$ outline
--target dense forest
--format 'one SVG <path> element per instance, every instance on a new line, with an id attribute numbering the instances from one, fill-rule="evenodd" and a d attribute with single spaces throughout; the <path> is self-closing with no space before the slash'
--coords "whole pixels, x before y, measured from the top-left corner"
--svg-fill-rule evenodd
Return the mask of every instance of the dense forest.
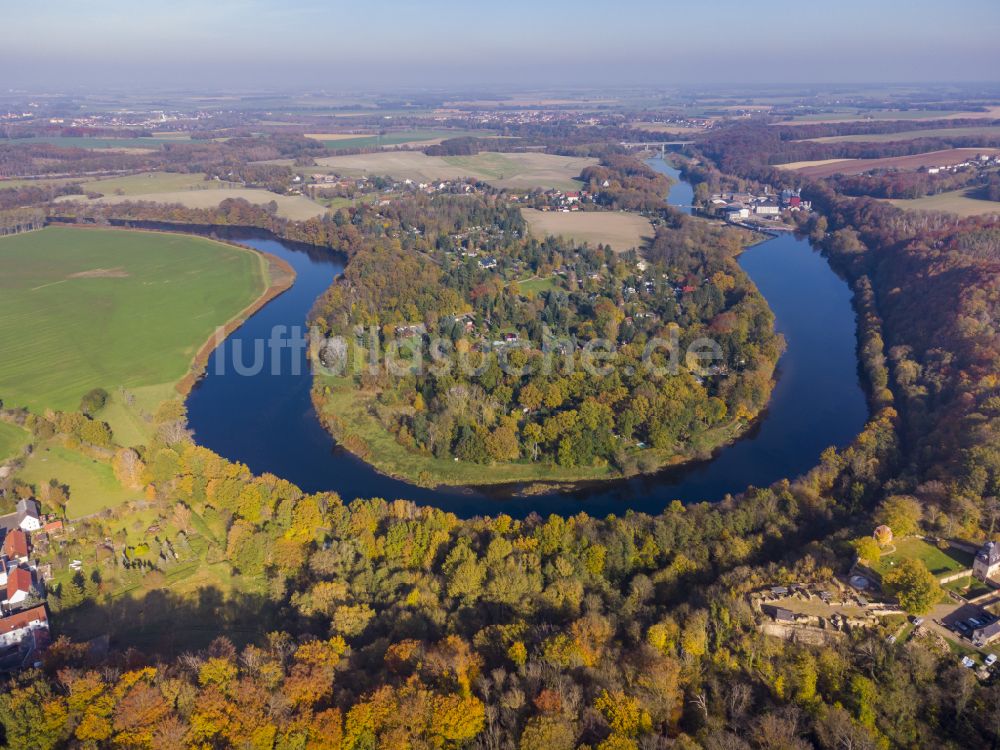
<path id="1" fill-rule="evenodd" d="M 326 335 L 359 342 L 342 365 L 349 383 L 326 384 L 316 397 L 322 403 L 331 386 L 373 396 L 372 413 L 405 446 L 423 454 L 482 464 L 523 460 L 553 462 L 566 467 L 612 464 L 626 474 L 640 469 L 633 448 L 650 446 L 667 456 L 682 455 L 710 429 L 733 422 L 748 423 L 766 403 L 780 346 L 767 305 L 734 260 L 749 236 L 678 215 L 660 225 L 645 258 L 600 247 L 578 247 L 555 238 L 528 238 L 518 209 L 491 197 L 444 197 L 397 202 L 382 214 L 391 241 L 352 256 L 343 276 L 317 304 L 314 315 Z M 428 343 L 443 353 L 433 366 L 400 373 L 367 365 L 372 349 L 422 351 Z M 683 355 L 704 340 L 716 343 L 719 359 L 703 366 Z M 352 446 L 349 424 L 338 430 L 340 441 Z M 469 367 L 452 366 L 452 354 L 473 360 Z M 613 173 L 603 168 L 590 178 L 604 183 Z M 590 364 L 598 347 L 603 355 L 599 367 Z M 530 289 L 531 279 L 545 280 L 544 289 Z M 675 371 L 669 367 L 671 356 L 679 362 Z M 630 194 L 653 194 L 631 187 Z"/>

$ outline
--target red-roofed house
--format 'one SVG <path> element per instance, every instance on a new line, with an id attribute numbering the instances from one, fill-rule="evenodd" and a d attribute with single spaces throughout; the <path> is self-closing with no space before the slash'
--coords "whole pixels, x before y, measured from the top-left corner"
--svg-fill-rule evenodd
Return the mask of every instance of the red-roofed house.
<path id="1" fill-rule="evenodd" d="M 32 592 L 33 588 L 33 584 L 31 572 L 26 569 L 18 567 L 11 570 L 8 575 L 5 604 L 9 606 L 18 604 L 24 601 Z"/>
<path id="2" fill-rule="evenodd" d="M 19 528 L 10 530 L 5 537 L 3 545 L 3 553 L 10 559 L 26 562 L 29 554 L 29 546 L 27 534 Z"/>
<path id="3" fill-rule="evenodd" d="M 43 629 L 47 631 L 49 627 L 45 607 L 41 605 L 0 619 L 0 647 L 7 647 L 20 644 L 32 631 Z"/>

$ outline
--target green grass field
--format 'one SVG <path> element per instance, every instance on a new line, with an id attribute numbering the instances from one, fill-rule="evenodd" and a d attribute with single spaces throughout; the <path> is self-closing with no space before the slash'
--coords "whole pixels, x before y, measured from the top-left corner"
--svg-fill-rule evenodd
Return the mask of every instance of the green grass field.
<path id="1" fill-rule="evenodd" d="M 1000 202 L 992 201 L 973 197 L 971 189 L 964 188 L 958 190 L 945 192 L 930 196 L 914 199 L 893 199 L 888 201 L 897 207 L 909 210 L 944 211 L 964 217 L 991 214 L 1000 214 Z"/>
<path id="2" fill-rule="evenodd" d="M 106 508 L 114 507 L 130 500 L 142 499 L 142 492 L 124 489 L 118 482 L 109 464 L 92 459 L 78 452 L 53 443 L 39 447 L 26 462 L 25 466 L 17 475 L 19 479 L 37 487 L 55 479 L 69 487 L 69 502 L 67 506 L 67 516 L 72 519 L 96 513 Z"/>
<path id="3" fill-rule="evenodd" d="M 29 442 L 29 433 L 20 427 L 4 422 L 0 422 L 0 462 L 13 457 Z"/>
<path id="4" fill-rule="evenodd" d="M 815 142 L 831 143 L 844 142 L 860 142 L 869 143 L 903 141 L 922 138 L 941 137 L 945 138 L 954 137 L 993 137 L 1000 136 L 1000 126 L 986 125 L 982 126 L 976 126 L 952 128 L 936 128 L 888 133 L 843 135 L 806 139 Z"/>
<path id="5" fill-rule="evenodd" d="M 491 134 L 486 131 L 473 131 L 430 129 L 414 129 L 403 131 L 387 133 L 381 136 L 375 135 L 361 135 L 350 138 L 333 138 L 325 139 L 319 134 L 309 136 L 321 141 L 328 150 L 335 151 L 362 148 L 372 148 L 380 146 L 391 146 L 439 140 L 473 135 L 478 136 L 487 136 Z"/>
<path id="6" fill-rule="evenodd" d="M 267 288 L 266 271 L 261 255 L 197 237 L 129 231 L 59 228 L 0 238 L 0 352 L 0 396 L 8 406 L 26 406 L 37 412 L 47 408 L 76 410 L 83 394 L 98 386 L 113 394 L 118 388 L 135 389 L 173 384 L 187 373 L 194 355 L 216 328 L 236 316 Z"/>
<path id="7" fill-rule="evenodd" d="M 44 143 L 64 147 L 70 147 L 101 150 L 106 149 L 159 149 L 163 144 L 174 143 L 183 140 L 189 140 L 189 137 L 173 136 L 169 137 L 117 138 L 98 138 L 63 136 L 38 136 L 29 138 L 0 139 L 0 144 L 25 145 Z"/>
<path id="8" fill-rule="evenodd" d="M 780 124 L 843 122 L 870 120 L 927 120 L 948 118 L 960 115 L 971 117 L 982 117 L 988 113 L 970 112 L 963 112 L 959 110 L 922 110 L 918 109 L 904 110 L 862 110 L 846 109 L 797 116 L 791 121 L 779 123 Z"/>
<path id="9" fill-rule="evenodd" d="M 415 181 L 432 181 L 440 179 L 478 178 L 498 187 L 526 189 L 532 188 L 573 190 L 581 187 L 580 181 L 576 179 L 584 168 L 597 163 L 595 159 L 583 157 L 568 157 L 535 152 L 515 153 L 483 152 L 473 156 L 428 156 L 419 151 L 383 151 L 375 153 L 324 157 L 316 160 L 318 167 L 346 176 L 375 175 L 389 175 L 401 179 L 409 178 Z"/>
<path id="10" fill-rule="evenodd" d="M 522 294 L 531 295 L 536 295 L 541 292 L 550 290 L 555 287 L 556 281 L 556 276 L 550 276 L 542 278 L 532 278 L 522 281 L 518 281 L 518 286 Z"/>
<path id="11" fill-rule="evenodd" d="M 207 190 L 231 187 L 235 184 L 212 180 L 204 180 L 204 173 L 145 172 L 136 174 L 89 181 L 83 183 L 83 189 L 87 192 L 93 192 L 105 195 L 124 195 L 128 196 L 190 190 Z"/>
<path id="12" fill-rule="evenodd" d="M 902 559 L 918 559 L 923 561 L 934 575 L 940 577 L 971 567 L 973 559 L 971 554 L 955 548 L 943 550 L 919 538 L 913 537 L 899 539 L 894 542 L 895 551 L 882 555 L 873 567 L 878 573 L 883 574 L 889 571 Z"/>

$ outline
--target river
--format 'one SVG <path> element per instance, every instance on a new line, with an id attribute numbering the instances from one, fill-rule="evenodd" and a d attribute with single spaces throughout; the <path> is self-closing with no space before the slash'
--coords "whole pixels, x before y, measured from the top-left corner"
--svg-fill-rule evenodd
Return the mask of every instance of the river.
<path id="1" fill-rule="evenodd" d="M 313 302 L 343 269 L 343 259 L 321 250 L 308 250 L 254 233 L 231 230 L 223 235 L 283 258 L 294 267 L 298 278 L 290 289 L 257 312 L 213 354 L 206 372 L 188 398 L 189 422 L 199 443 L 230 459 L 247 464 L 255 473 L 269 472 L 293 482 L 306 491 L 334 490 L 346 501 L 366 497 L 403 498 L 449 510 L 462 517 L 502 513 L 522 518 L 530 513 L 570 515 L 582 511 L 598 516 L 632 509 L 656 514 L 674 499 L 686 502 L 717 500 L 751 486 L 766 486 L 783 477 L 795 477 L 813 467 L 826 446 L 844 447 L 861 429 L 869 413 L 858 373 L 855 318 L 849 287 L 805 240 L 787 233 L 746 250 L 739 261 L 775 312 L 777 329 L 785 336 L 788 346 L 778 365 L 777 383 L 766 411 L 743 438 L 719 450 L 713 458 L 645 476 L 578 487 L 571 491 L 521 497 L 510 487 L 426 489 L 382 475 L 335 444 L 316 418 L 310 398 L 311 377 L 304 352 L 285 350 L 281 366 L 248 376 L 233 371 L 233 346 L 242 352 L 242 362 L 251 364 L 255 340 L 267 340 L 275 326 L 302 327 Z M 691 206 L 692 188 L 661 159 L 652 159 L 650 165 L 676 179 L 667 201 L 677 206 Z"/>

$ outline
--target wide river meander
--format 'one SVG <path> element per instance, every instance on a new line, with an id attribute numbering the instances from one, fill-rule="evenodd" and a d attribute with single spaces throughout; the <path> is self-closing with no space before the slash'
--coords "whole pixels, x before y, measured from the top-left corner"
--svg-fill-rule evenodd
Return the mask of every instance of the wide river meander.
<path id="1" fill-rule="evenodd" d="M 629 509 L 657 513 L 676 498 L 684 502 L 717 500 L 752 486 L 766 486 L 783 477 L 795 477 L 815 465 L 826 446 L 843 447 L 860 431 L 869 412 L 858 374 L 855 315 L 848 286 L 806 240 L 787 233 L 750 247 L 740 258 L 740 264 L 757 285 L 775 314 L 777 328 L 786 338 L 787 348 L 779 363 L 776 384 L 767 410 L 746 434 L 708 459 L 644 476 L 578 486 L 569 491 L 521 496 L 517 487 L 427 489 L 385 476 L 338 446 L 317 420 L 310 398 L 311 375 L 303 352 L 286 351 L 280 367 L 267 367 L 254 376 L 240 375 L 230 365 L 217 374 L 217 360 L 221 357 L 232 363 L 232 347 L 239 345 L 248 361 L 256 340 L 268 340 L 276 326 L 303 327 L 313 303 L 343 269 L 343 258 L 324 250 L 306 249 L 252 232 L 218 230 L 219 234 L 283 258 L 298 274 L 293 286 L 259 310 L 213 354 L 205 375 L 188 397 L 189 420 L 198 442 L 232 460 L 245 463 L 256 473 L 270 472 L 295 483 L 306 491 L 334 490 L 346 501 L 366 497 L 403 498 L 445 509 L 463 517 L 504 513 L 520 518 L 530 513 L 571 515 L 580 511 L 599 516 Z M 689 211 L 693 190 L 662 159 L 650 159 L 649 165 L 676 178 L 667 202 Z"/>

